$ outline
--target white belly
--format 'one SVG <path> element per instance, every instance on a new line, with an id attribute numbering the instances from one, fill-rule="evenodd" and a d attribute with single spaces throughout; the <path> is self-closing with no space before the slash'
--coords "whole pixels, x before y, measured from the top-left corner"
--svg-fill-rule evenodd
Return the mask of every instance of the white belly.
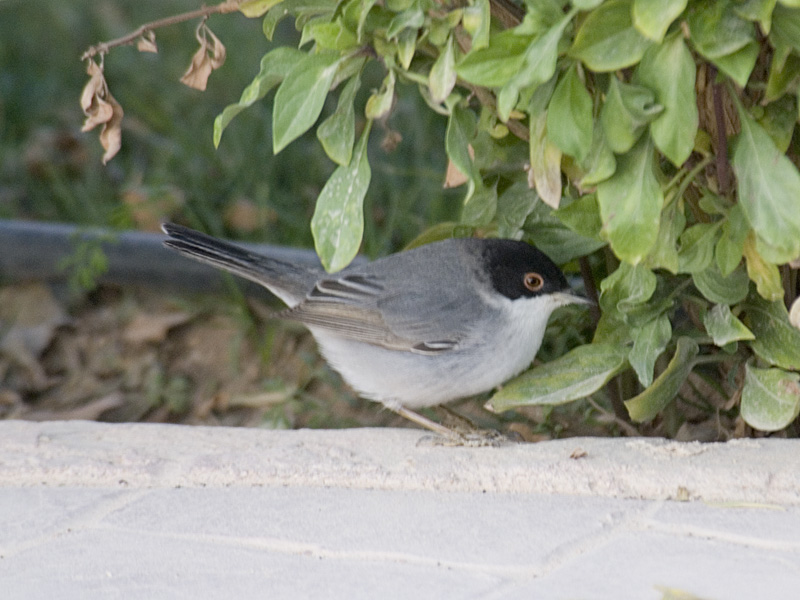
<path id="1" fill-rule="evenodd" d="M 311 328 L 323 355 L 333 368 L 363 397 L 389 405 L 398 404 L 411 408 L 431 406 L 488 391 L 519 373 L 530 365 L 540 346 L 549 316 L 560 303 L 554 303 L 547 297 L 513 301 L 502 299 L 507 304 L 506 319 L 497 318 L 476 325 L 481 335 L 474 334 L 452 351 L 429 355 L 393 350 L 337 337 L 325 331 Z"/>

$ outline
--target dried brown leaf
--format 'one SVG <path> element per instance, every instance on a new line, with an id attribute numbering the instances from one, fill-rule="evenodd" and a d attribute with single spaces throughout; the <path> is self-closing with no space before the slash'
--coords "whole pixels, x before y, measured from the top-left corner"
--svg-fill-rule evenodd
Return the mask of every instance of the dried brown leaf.
<path id="1" fill-rule="evenodd" d="M 96 398 L 91 399 L 74 407 L 64 408 L 34 410 L 24 414 L 24 419 L 32 421 L 65 420 L 97 420 L 107 411 L 118 408 L 124 404 L 126 400 L 122 393 L 115 391 Z"/>
<path id="2" fill-rule="evenodd" d="M 49 344 L 57 327 L 67 322 L 67 315 L 46 284 L 39 283 L 25 283 L 0 289 L 0 321 L 3 325 L 0 337 L 0 352 L 21 349 L 37 357 Z"/>
<path id="3" fill-rule="evenodd" d="M 104 165 L 118 152 L 121 146 L 121 124 L 124 112 L 121 106 L 110 93 L 103 75 L 102 67 L 94 61 L 90 61 L 87 70 L 90 80 L 84 88 L 81 97 L 81 106 L 86 117 L 82 128 L 83 132 L 89 131 L 99 125 L 103 126 L 100 135 L 100 141 L 105 151 L 102 161 Z"/>
<path id="4" fill-rule="evenodd" d="M 181 77 L 180 81 L 189 87 L 203 91 L 206 89 L 208 79 L 212 71 L 223 65 L 226 57 L 226 48 L 203 21 L 195 32 L 200 46 L 193 56 L 190 65 L 185 74 Z"/>
<path id="5" fill-rule="evenodd" d="M 445 180 L 443 187 L 447 189 L 461 186 L 469 180 L 469 177 L 463 173 L 461 171 L 452 161 L 448 161 Z M 471 144 L 467 146 L 470 159 L 474 160 L 475 153 Z"/>
<path id="6" fill-rule="evenodd" d="M 137 314 L 125 328 L 122 334 L 123 340 L 130 343 L 135 343 L 162 342 L 166 337 L 169 330 L 178 325 L 186 323 L 191 317 L 188 313 L 180 311 L 158 314 L 141 313 Z"/>
<path id="7" fill-rule="evenodd" d="M 93 60 L 88 63 L 87 72 L 90 76 L 90 80 L 83 89 L 80 102 L 81 107 L 85 114 L 89 115 L 98 93 L 103 91 L 106 87 L 105 81 L 101 67 Z"/>
<path id="8" fill-rule="evenodd" d="M 140 37 L 136 44 L 137 50 L 141 52 L 158 53 L 157 45 L 155 39 L 155 34 L 152 30 L 147 32 L 141 37 Z"/>
<path id="9" fill-rule="evenodd" d="M 111 119 L 103 126 L 100 135 L 100 140 L 105 152 L 102 158 L 103 165 L 116 155 L 121 147 L 121 124 L 124 112 L 120 104 L 108 93 L 108 98 L 113 110 Z"/>

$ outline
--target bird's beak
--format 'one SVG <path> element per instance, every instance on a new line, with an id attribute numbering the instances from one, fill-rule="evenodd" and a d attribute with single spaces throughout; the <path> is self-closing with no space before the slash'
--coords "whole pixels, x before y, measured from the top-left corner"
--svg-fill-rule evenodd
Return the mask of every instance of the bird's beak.
<path id="1" fill-rule="evenodd" d="M 559 305 L 576 304 L 592 306 L 596 304 L 591 300 L 582 296 L 581 297 L 570 291 L 565 292 L 558 292 L 552 295 L 559 301 Z"/>

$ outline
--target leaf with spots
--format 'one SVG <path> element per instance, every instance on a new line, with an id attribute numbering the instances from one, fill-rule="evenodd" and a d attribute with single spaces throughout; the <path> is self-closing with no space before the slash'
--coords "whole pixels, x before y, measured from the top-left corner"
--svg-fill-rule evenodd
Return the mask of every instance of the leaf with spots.
<path id="1" fill-rule="evenodd" d="M 318 198 L 311 225 L 317 252 L 324 267 L 330 272 L 338 271 L 348 265 L 356 255 L 360 246 L 364 230 L 363 201 L 371 179 L 371 172 L 367 154 L 367 145 L 372 121 L 368 121 L 348 166 L 338 166 L 323 188 Z"/>

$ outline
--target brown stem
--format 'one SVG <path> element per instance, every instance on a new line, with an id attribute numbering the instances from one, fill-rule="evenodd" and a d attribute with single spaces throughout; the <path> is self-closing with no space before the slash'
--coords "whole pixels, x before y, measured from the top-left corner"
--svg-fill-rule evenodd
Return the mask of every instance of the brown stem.
<path id="1" fill-rule="evenodd" d="M 717 177 L 720 195 L 726 196 L 730 193 L 731 179 L 730 168 L 727 149 L 727 140 L 724 110 L 722 98 L 722 88 L 721 84 L 714 82 L 712 86 L 713 105 L 716 125 L 717 142 L 716 163 Z M 716 78 L 716 69 L 710 65 L 710 74 L 713 82 Z"/>
<path id="2" fill-rule="evenodd" d="M 89 59 L 99 54 L 103 55 L 113 48 L 134 43 L 149 31 L 173 25 L 194 19 L 207 17 L 213 14 L 224 14 L 237 11 L 241 0 L 226 0 L 222 3 L 212 6 L 206 7 L 157 20 L 144 24 L 126 35 L 116 39 L 99 43 L 88 48 L 81 57 L 82 60 Z"/>
<path id="3" fill-rule="evenodd" d="M 524 10 L 509 0 L 490 0 L 490 4 L 491 16 L 494 18 L 506 29 L 515 27 L 521 23 L 525 14 Z"/>

